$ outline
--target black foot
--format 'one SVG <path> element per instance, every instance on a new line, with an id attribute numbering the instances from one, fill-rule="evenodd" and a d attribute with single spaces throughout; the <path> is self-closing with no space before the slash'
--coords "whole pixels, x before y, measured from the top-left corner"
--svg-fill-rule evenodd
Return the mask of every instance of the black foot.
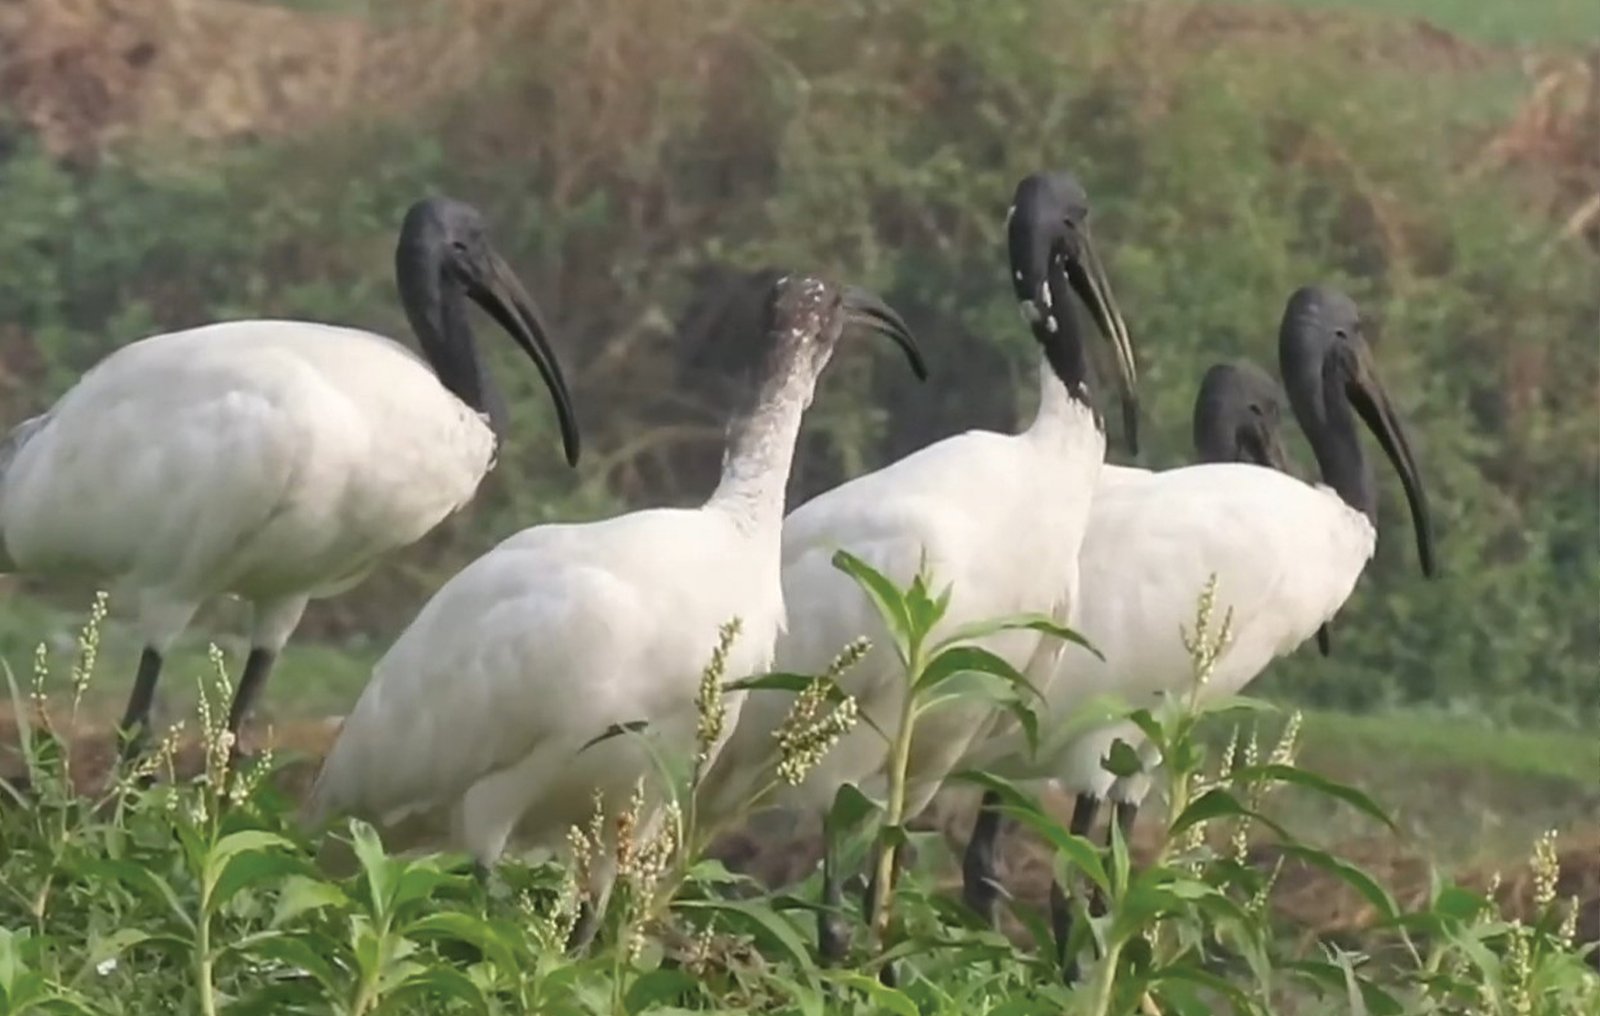
<path id="1" fill-rule="evenodd" d="M 120 760 L 125 763 L 143 754 L 149 738 L 149 722 L 156 686 L 162 667 L 162 657 L 156 650 L 147 647 L 142 651 L 132 692 L 118 730 Z"/>
<path id="2" fill-rule="evenodd" d="M 963 901 L 989 928 L 998 928 L 999 922 L 998 906 L 1001 893 L 1001 885 L 996 868 L 996 849 L 1001 817 L 998 809 L 1001 799 L 997 792 L 987 791 L 982 798 L 968 845 L 963 858 Z"/>
<path id="3" fill-rule="evenodd" d="M 1067 986 L 1072 986 L 1078 981 L 1080 973 L 1075 955 L 1069 953 L 1071 932 L 1073 923 L 1070 900 L 1060 883 L 1053 879 L 1051 883 L 1049 898 L 1051 930 L 1053 935 L 1055 956 L 1062 971 L 1063 981 Z"/>
<path id="4" fill-rule="evenodd" d="M 849 920 L 843 912 L 844 882 L 836 854 L 836 846 L 830 831 L 824 830 L 823 872 L 820 902 L 823 909 L 818 912 L 817 925 L 819 963 L 824 966 L 838 966 L 844 962 L 850 946 L 852 928 Z"/>

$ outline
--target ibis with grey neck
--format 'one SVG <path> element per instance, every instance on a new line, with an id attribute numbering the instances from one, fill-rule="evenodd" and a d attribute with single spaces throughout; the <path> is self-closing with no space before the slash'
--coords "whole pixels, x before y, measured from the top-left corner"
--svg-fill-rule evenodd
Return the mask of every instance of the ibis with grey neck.
<path id="1" fill-rule="evenodd" d="M 449 848 L 471 853 L 484 874 L 504 850 L 562 850 L 570 827 L 586 825 L 596 801 L 614 819 L 643 780 L 647 797 L 645 826 L 661 815 L 653 757 L 686 758 L 695 751 L 698 686 L 725 624 L 737 618 L 740 626 L 724 661 L 729 680 L 766 670 L 785 617 L 785 592 L 780 583 L 780 538 L 786 487 L 802 416 L 844 329 L 863 326 L 899 342 L 919 377 L 926 373 L 914 340 L 899 316 L 872 294 L 807 275 L 780 278 L 768 297 L 762 373 L 751 400 L 730 427 L 719 485 L 702 507 L 642 510 L 591 523 L 540 525 L 513 535 L 447 581 L 380 661 L 332 746 L 305 807 L 310 823 L 353 814 L 381 826 L 390 846 Z M 602 897 L 611 882 L 610 851 L 602 851 L 591 888 Z M 738 694 L 728 697 L 728 728 L 738 719 Z"/>
<path id="2" fill-rule="evenodd" d="M 1038 173 L 1018 183 L 1006 228 L 1015 295 L 1041 349 L 1040 404 L 1031 425 L 1016 434 L 972 430 L 936 443 L 877 471 L 857 477 L 796 508 L 783 523 L 782 579 L 789 624 L 777 641 L 776 667 L 784 672 L 821 673 L 845 644 L 867 635 L 874 647 L 840 679 L 866 718 L 882 730 L 897 728 L 907 687 L 892 644 L 868 596 L 831 562 L 844 549 L 904 587 L 923 569 L 952 594 L 935 639 L 963 624 L 1027 611 L 1065 620 L 1072 602 L 1079 547 L 1106 444 L 1105 428 L 1090 401 L 1084 332 L 1074 302 L 1081 301 L 1094 325 L 1114 349 L 1126 405 L 1131 403 L 1135 376 L 1134 349 L 1090 237 L 1088 197 L 1076 180 L 1066 173 Z M 880 736 L 865 723 L 845 735 L 798 786 L 772 795 L 777 762 L 774 733 L 788 714 L 793 695 L 775 691 L 751 692 L 732 739 L 702 788 L 702 815 L 717 823 L 770 803 L 797 806 L 819 820 L 843 783 L 866 784 L 887 771 L 888 755 Z M 925 804 L 993 712 L 990 702 L 953 702 L 918 718 L 910 751 L 905 815 L 913 815 Z M 1041 636 L 1034 630 L 1011 630 L 985 637 L 978 642 L 1036 680 L 1047 676 L 1029 665 L 1041 648 Z M 823 954 L 838 958 L 842 931 L 821 926 Z M 830 880 L 839 873 L 829 837 L 824 868 Z M 824 893 L 833 898 L 839 889 L 831 880 Z"/>

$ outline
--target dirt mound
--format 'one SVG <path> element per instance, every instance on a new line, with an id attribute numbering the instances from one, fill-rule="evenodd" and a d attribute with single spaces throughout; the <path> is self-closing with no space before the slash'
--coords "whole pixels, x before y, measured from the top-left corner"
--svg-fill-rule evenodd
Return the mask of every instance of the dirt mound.
<path id="1" fill-rule="evenodd" d="M 53 155 L 83 156 L 122 139 L 147 133 L 205 140 L 248 139 L 300 131 L 332 121 L 354 108 L 400 110 L 424 97 L 461 86 L 477 71 L 483 36 L 473 12 L 483 5 L 467 1 L 458 15 L 429 26 L 412 24 L 386 28 L 370 18 L 298 11 L 235 0 L 8 0 L 0 5 L 0 89 L 13 113 Z"/>
<path id="2" fill-rule="evenodd" d="M 1509 122 L 1483 149 L 1476 167 L 1538 167 L 1551 178 L 1548 208 L 1562 225 L 1561 236 L 1583 236 L 1595 250 L 1600 251 L 1600 46 L 1581 57 L 1547 58 L 1535 61 L 1530 75 L 1535 82 L 1532 92 Z"/>
<path id="3" fill-rule="evenodd" d="M 1416 70 L 1463 71 L 1480 69 L 1503 54 L 1467 40 L 1424 19 L 1338 10 L 1315 10 L 1290 6 L 1246 5 L 1203 3 L 1189 6 L 1140 4 L 1136 20 L 1158 28 L 1185 48 L 1203 52 L 1224 45 L 1234 49 L 1302 47 L 1309 41 L 1320 47 L 1336 47 L 1341 54 L 1362 66 L 1387 64 Z"/>

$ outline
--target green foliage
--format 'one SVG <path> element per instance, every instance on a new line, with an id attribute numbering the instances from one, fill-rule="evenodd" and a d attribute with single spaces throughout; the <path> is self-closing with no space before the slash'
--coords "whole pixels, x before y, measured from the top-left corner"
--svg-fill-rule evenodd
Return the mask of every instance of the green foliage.
<path id="1" fill-rule="evenodd" d="M 713 863 L 682 856 L 665 882 L 642 881 L 648 844 L 638 846 L 590 949 L 568 952 L 584 850 L 567 866 L 504 861 L 487 883 L 467 875 L 464 859 L 437 855 L 390 857 L 372 828 L 354 820 L 328 835 L 353 855 L 350 874 L 337 876 L 265 775 L 270 758 L 230 774 L 228 739 L 210 705 L 230 692 L 220 658 L 202 693 L 198 727 L 206 763 L 194 781 L 173 776 L 174 735 L 150 758 L 85 796 L 75 795 L 42 661 L 30 695 L 10 680 L 12 704 L 23 726 L 31 793 L 0 786 L 0 1011 L 48 1013 L 554 1013 L 993 1014 L 1288 1013 L 1454 1014 L 1465 1011 L 1569 1016 L 1600 1004 L 1600 979 L 1573 942 L 1573 909 L 1555 894 L 1558 873 L 1552 833 L 1534 851 L 1536 918 L 1519 922 L 1502 917 L 1490 899 L 1440 879 L 1422 906 L 1407 910 L 1359 866 L 1278 832 L 1283 858 L 1325 869 L 1364 897 L 1384 919 L 1362 952 L 1274 926 L 1268 908 L 1279 870 L 1253 864 L 1244 847 L 1268 792 L 1318 795 L 1381 818 L 1374 801 L 1294 765 L 1295 720 L 1261 761 L 1250 738 L 1235 738 L 1219 766 L 1207 765 L 1192 705 L 1134 716 L 1166 754 L 1165 791 L 1173 804 L 1156 861 L 1135 867 L 1118 830 L 1106 852 L 1060 825 L 1021 789 L 981 773 L 972 777 L 1001 794 L 1005 809 L 1056 848 L 1057 875 L 1083 874 L 1106 894 L 1107 912 L 1084 922 L 1072 946 L 1101 955 L 1085 984 L 1064 987 L 1054 959 L 1012 946 L 916 875 L 896 888 L 879 962 L 895 964 L 901 987 L 887 987 L 865 970 L 820 967 L 812 953 L 801 896 L 755 887 Z M 930 641 L 941 611 L 927 579 L 900 590 L 855 561 L 851 571 L 882 592 L 885 612 L 908 619 L 900 633 L 912 659 L 940 660 L 961 643 Z M 101 612 L 86 627 L 66 690 L 75 702 L 92 676 Z M 842 824 L 894 829 L 892 814 L 843 793 Z M 1201 612 L 1194 635 L 1197 685 L 1203 684 L 1207 648 L 1225 641 Z M 1041 942 L 1049 935 L 1041 918 L 1018 906 L 1018 916 Z M 1045 626 L 1038 618 L 1020 618 L 983 627 Z M 1235 699 L 1222 708 L 1253 713 L 1267 707 Z M 643 832 L 636 810 L 616 827 Z M 713 659 L 706 686 L 723 679 Z"/>

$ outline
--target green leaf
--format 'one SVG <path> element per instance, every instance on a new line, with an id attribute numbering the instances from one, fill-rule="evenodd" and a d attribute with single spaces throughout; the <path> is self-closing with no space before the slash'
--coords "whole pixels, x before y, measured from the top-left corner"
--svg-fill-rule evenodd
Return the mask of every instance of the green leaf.
<path id="1" fill-rule="evenodd" d="M 878 979 L 855 971 L 828 971 L 826 976 L 828 981 L 860 991 L 869 999 L 874 1012 L 899 1014 L 899 1016 L 920 1016 L 920 1011 L 911 998 L 900 991 L 881 984 Z"/>
<path id="2" fill-rule="evenodd" d="M 1050 637 L 1078 645 L 1102 660 L 1104 655 L 1083 636 L 1077 632 L 1059 624 L 1048 615 L 1041 613 L 1023 613 L 960 625 L 934 647 L 935 651 L 960 643 L 978 640 L 1003 631 L 1024 630 L 1033 630 Z"/>
<path id="3" fill-rule="evenodd" d="M 1390 894 L 1367 873 L 1357 866 L 1320 850 L 1286 842 L 1278 847 L 1283 854 L 1322 869 L 1339 878 L 1366 899 L 1381 913 L 1385 920 L 1393 920 L 1399 915 L 1399 909 Z"/>
<path id="4" fill-rule="evenodd" d="M 410 972 L 390 994 L 386 1011 L 406 1011 L 402 1003 L 417 997 L 459 1000 L 467 1004 L 472 1012 L 489 1013 L 488 1000 L 470 978 L 455 968 L 444 965 L 430 965 Z"/>
<path id="5" fill-rule="evenodd" d="M 1293 784 L 1344 802 L 1386 826 L 1392 831 L 1398 832 L 1398 827 L 1382 808 L 1361 791 L 1292 765 L 1269 763 L 1240 769 L 1233 774 L 1232 779 L 1245 784 L 1263 781 L 1273 781 Z"/>
<path id="6" fill-rule="evenodd" d="M 905 596 L 905 602 L 911 640 L 915 644 L 927 636 L 941 620 L 950 603 L 951 587 L 947 585 L 937 597 L 929 596 L 927 577 L 920 569 Z"/>
<path id="7" fill-rule="evenodd" d="M 86 959 L 76 979 L 80 979 L 93 971 L 101 963 L 119 956 L 128 949 L 150 940 L 152 936 L 142 929 L 131 927 L 124 927 L 113 931 L 110 935 L 91 937 Z"/>
<path id="8" fill-rule="evenodd" d="M 496 966 L 507 972 L 516 970 L 520 964 L 518 955 L 492 925 L 473 915 L 457 911 L 446 911 L 425 916 L 407 926 L 405 932 L 408 936 L 420 939 L 448 939 L 466 943 L 478 949 Z"/>
<path id="9" fill-rule="evenodd" d="M 132 861 L 106 858 L 95 858 L 85 862 L 82 867 L 84 874 L 106 876 L 123 884 L 146 902 L 159 907 L 164 905 L 176 920 L 177 924 L 191 934 L 195 931 L 194 923 L 171 886 L 143 865 Z"/>
<path id="10" fill-rule="evenodd" d="M 347 978 L 339 973 L 328 958 L 326 944 L 305 936 L 285 934 L 251 941 L 246 952 L 258 960 L 274 961 L 289 967 L 304 970 L 321 984 L 329 994 L 345 994 Z"/>
<path id="11" fill-rule="evenodd" d="M 1292 836 L 1276 822 L 1247 807 L 1226 789 L 1217 788 L 1209 791 L 1188 805 L 1172 824 L 1168 834 L 1169 838 L 1174 838 L 1196 824 L 1226 817 L 1247 817 L 1270 829 L 1286 840 L 1292 840 Z"/>
<path id="12" fill-rule="evenodd" d="M 1360 992 L 1360 1001 L 1373 1016 L 1401 1016 L 1405 1010 L 1400 1001 L 1384 990 L 1356 973 L 1346 957 L 1338 964 L 1312 960 L 1279 962 L 1282 968 L 1299 975 L 1317 987 L 1343 994 L 1348 1002 L 1352 979 Z"/>
<path id="13" fill-rule="evenodd" d="M 390 908 L 394 886 L 396 862 L 391 861 L 384 852 L 380 839 L 371 825 L 359 819 L 350 819 L 349 823 L 354 851 L 363 870 L 368 886 L 373 914 L 386 915 Z"/>
<path id="14" fill-rule="evenodd" d="M 302 875 L 291 875 L 284 883 L 270 926 L 279 929 L 304 913 L 326 907 L 341 909 L 348 907 L 350 899 L 338 885 Z"/>
<path id="15" fill-rule="evenodd" d="M 623 723 L 613 724 L 600 734 L 585 742 L 574 754 L 579 754 L 596 745 L 620 736 L 640 733 L 650 726 L 647 720 L 637 720 Z"/>
<path id="16" fill-rule="evenodd" d="M 1016 668 L 993 652 L 974 645 L 962 645 L 942 650 L 930 660 L 914 684 L 913 693 L 919 696 L 926 695 L 958 674 L 967 673 L 988 674 L 1002 679 L 1009 685 L 1041 700 L 1043 696 Z"/>
<path id="17" fill-rule="evenodd" d="M 954 774 L 954 778 L 976 783 L 999 794 L 1002 802 L 1000 809 L 1002 814 L 1010 815 L 1032 828 L 1045 839 L 1075 867 L 1082 871 L 1102 889 L 1109 891 L 1110 885 L 1100 851 L 1086 838 L 1074 835 L 1050 816 L 1046 814 L 1024 793 L 1009 781 L 985 772 L 965 770 Z"/>
<path id="18" fill-rule="evenodd" d="M 798 693 L 807 689 L 817 680 L 817 676 L 790 672 L 771 672 L 724 683 L 724 691 L 757 690 L 776 690 Z M 829 682 L 836 689 L 836 682 Z M 841 698 L 843 693 L 839 691 Z"/>
<path id="19" fill-rule="evenodd" d="M 1107 771 L 1121 778 L 1131 777 L 1140 773 L 1143 767 L 1139 752 L 1124 740 L 1118 737 L 1113 743 L 1107 757 L 1102 761 L 1102 767 Z"/>
<path id="20" fill-rule="evenodd" d="M 833 556 L 831 564 L 855 580 L 874 605 L 894 641 L 903 664 L 909 659 L 913 633 L 905 597 L 887 577 L 847 551 L 840 548 Z"/>
<path id="21" fill-rule="evenodd" d="M 405 863 L 397 877 L 393 901 L 393 905 L 396 910 L 412 902 L 428 898 L 441 886 L 453 883 L 464 885 L 467 879 L 444 869 L 440 857 L 426 857 Z"/>
<path id="22" fill-rule="evenodd" d="M 681 968 L 659 968 L 642 975 L 630 985 L 624 999 L 624 1009 L 626 1013 L 660 1012 L 662 1006 L 684 996 L 695 993 L 700 987 L 700 980 Z"/>
<path id="23" fill-rule="evenodd" d="M 295 850 L 294 844 L 283 836 L 260 830 L 243 830 L 229 835 L 216 842 L 207 854 L 204 881 L 210 912 L 216 914 L 233 895 L 247 884 L 275 881 L 284 875 L 301 867 L 298 858 L 284 856 L 284 851 Z"/>
<path id="24" fill-rule="evenodd" d="M 4 672 L 7 684 L 18 752 L 24 763 L 23 773 L 28 774 L 37 773 L 37 763 L 32 734 L 32 710 L 28 699 L 22 695 L 14 674 L 8 662 L 0 659 L 0 667 Z M 26 797 L 7 781 L 0 780 L 0 784 L 12 795 L 19 806 L 28 804 Z"/>
<path id="25" fill-rule="evenodd" d="M 1155 984 L 1170 981 L 1176 981 L 1199 985 L 1226 998 L 1236 1013 L 1248 1013 L 1253 1011 L 1249 997 L 1232 983 L 1219 976 L 1189 964 L 1176 964 L 1155 971 L 1149 976 L 1150 983 Z"/>
<path id="26" fill-rule="evenodd" d="M 830 836 L 847 836 L 860 827 L 867 819 L 881 810 L 882 806 L 867 796 L 853 783 L 843 783 L 837 791 L 826 818 L 826 827 Z"/>
<path id="27" fill-rule="evenodd" d="M 1238 712 L 1282 714 L 1283 710 L 1281 705 L 1255 697 L 1235 694 L 1216 698 L 1205 697 L 1201 704 L 1203 712 L 1208 715 L 1215 715 Z"/>

